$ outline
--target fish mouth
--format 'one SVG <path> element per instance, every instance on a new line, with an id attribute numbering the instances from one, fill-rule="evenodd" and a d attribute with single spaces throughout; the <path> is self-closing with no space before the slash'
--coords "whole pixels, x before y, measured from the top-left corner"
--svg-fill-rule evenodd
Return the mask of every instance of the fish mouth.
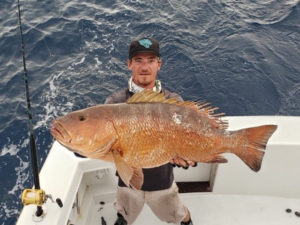
<path id="1" fill-rule="evenodd" d="M 50 132 L 54 138 L 65 143 L 71 143 L 72 138 L 71 137 L 67 131 L 58 121 L 54 121 L 51 128 Z"/>

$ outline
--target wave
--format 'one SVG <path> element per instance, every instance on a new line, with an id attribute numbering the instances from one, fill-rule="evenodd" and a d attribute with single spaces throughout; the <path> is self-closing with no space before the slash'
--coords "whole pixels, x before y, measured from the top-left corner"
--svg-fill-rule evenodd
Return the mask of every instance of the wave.
<path id="1" fill-rule="evenodd" d="M 260 0 L 253 1 L 249 0 L 243 1 L 236 1 L 222 0 L 215 3 L 216 4 L 211 4 L 216 11 L 222 11 L 228 14 L 235 14 L 242 20 L 247 23 L 253 24 L 266 25 L 270 25 L 275 24 L 281 22 L 287 18 L 296 8 L 300 1 L 298 0 L 288 0 L 282 1 L 272 0 L 258 1 Z"/>

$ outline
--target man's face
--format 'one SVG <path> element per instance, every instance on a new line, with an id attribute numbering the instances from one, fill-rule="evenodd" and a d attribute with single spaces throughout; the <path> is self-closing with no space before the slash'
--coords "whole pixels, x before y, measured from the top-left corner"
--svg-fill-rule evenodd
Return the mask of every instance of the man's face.
<path id="1" fill-rule="evenodd" d="M 132 71 L 132 75 L 134 83 L 141 87 L 149 89 L 151 89 L 155 86 L 155 82 L 157 75 L 157 74 L 160 69 L 162 63 L 161 62 L 157 56 L 151 53 L 139 53 L 132 58 L 132 60 L 127 60 L 127 64 L 129 69 Z"/>

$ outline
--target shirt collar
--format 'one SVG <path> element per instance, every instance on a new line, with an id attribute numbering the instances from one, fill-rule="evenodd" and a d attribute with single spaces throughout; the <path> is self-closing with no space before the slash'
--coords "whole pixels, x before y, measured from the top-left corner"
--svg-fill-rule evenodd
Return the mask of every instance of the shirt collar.
<path id="1" fill-rule="evenodd" d="M 137 93 L 142 91 L 145 89 L 141 87 L 134 83 L 132 78 L 131 76 L 128 82 L 129 87 L 129 91 L 133 93 Z M 161 92 L 162 86 L 160 80 L 156 80 L 155 82 L 155 86 L 153 87 L 153 91 Z"/>

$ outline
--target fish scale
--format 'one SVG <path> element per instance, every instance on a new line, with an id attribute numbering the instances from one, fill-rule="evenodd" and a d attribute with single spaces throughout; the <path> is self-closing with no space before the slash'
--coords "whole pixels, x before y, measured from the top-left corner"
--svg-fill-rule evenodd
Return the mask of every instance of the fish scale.
<path id="1" fill-rule="evenodd" d="M 140 111 L 142 112 L 136 117 L 139 118 L 137 123 L 128 123 L 126 119 L 122 118 L 116 124 L 120 125 L 116 129 L 118 134 L 120 146 L 123 155 L 127 160 L 132 159 L 131 164 L 136 167 L 142 167 L 144 166 L 138 163 L 144 158 L 143 164 L 147 164 L 148 165 L 143 167 L 153 167 L 153 161 L 158 155 L 162 162 L 155 162 L 161 164 L 166 162 L 168 158 L 162 159 L 163 154 L 162 152 L 165 148 L 161 148 L 164 142 L 162 138 L 166 130 L 162 129 L 166 126 L 162 126 L 162 122 L 157 119 L 150 119 L 153 117 L 145 118 L 143 116 L 143 111 L 137 109 L 135 112 Z M 154 157 L 152 159 L 148 157 L 145 161 L 147 155 L 151 155 Z M 138 151 L 138 159 L 136 159 L 135 154 L 136 156 Z M 156 150 L 161 149 L 160 152 Z M 138 109 L 140 107 L 136 105 Z M 158 130 L 157 127 L 161 127 Z M 127 113 L 130 114 L 131 112 Z"/>
<path id="2" fill-rule="evenodd" d="M 126 161 L 135 167 L 149 168 L 165 164 L 167 162 L 174 157 L 179 156 L 187 160 L 193 158 L 193 153 L 196 151 L 208 151 L 212 149 L 214 140 L 213 139 L 214 135 L 204 135 L 202 130 L 210 130 L 212 133 L 213 127 L 204 119 L 197 119 L 197 112 L 193 112 L 192 109 L 169 104 L 153 103 L 140 103 L 142 104 L 122 105 L 123 109 L 120 119 L 115 118 L 116 122 L 117 132 L 119 136 L 119 140 L 123 155 Z M 131 118 L 134 113 L 135 123 L 131 123 L 125 118 Z M 174 115 L 182 117 L 181 121 L 174 119 Z M 199 121 L 205 124 L 199 127 Z M 212 138 L 206 137 L 208 136 L 212 136 Z M 146 157 L 149 155 L 154 157 Z M 206 129 L 201 129 L 202 126 Z M 198 121 L 198 127 L 196 122 L 196 121 Z M 138 151 L 138 157 L 136 157 Z"/>

